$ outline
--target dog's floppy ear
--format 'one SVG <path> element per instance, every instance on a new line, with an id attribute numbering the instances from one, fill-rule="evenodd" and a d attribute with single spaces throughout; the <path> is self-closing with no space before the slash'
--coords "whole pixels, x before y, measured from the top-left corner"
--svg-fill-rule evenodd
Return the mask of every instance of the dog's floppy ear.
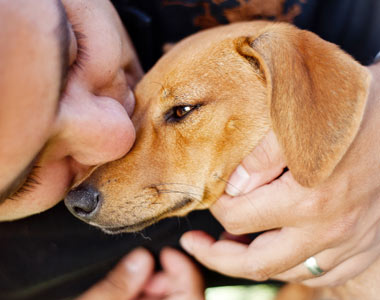
<path id="1" fill-rule="evenodd" d="M 256 37 L 244 37 L 234 40 L 237 51 L 251 63 L 267 86 L 271 119 L 274 131 L 284 152 L 289 168 L 296 180 L 301 184 L 309 187 L 314 186 L 326 179 L 332 172 L 345 153 L 355 136 L 359 128 L 364 109 L 370 77 L 366 69 L 335 45 L 323 40 L 313 33 L 295 28 L 291 25 L 278 24 L 265 27 Z"/>

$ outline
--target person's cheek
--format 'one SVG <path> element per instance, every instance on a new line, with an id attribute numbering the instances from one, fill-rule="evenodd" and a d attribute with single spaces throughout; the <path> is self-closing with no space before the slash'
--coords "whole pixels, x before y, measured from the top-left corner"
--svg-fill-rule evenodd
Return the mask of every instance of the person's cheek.
<path id="1" fill-rule="evenodd" d="M 70 166 L 70 162 L 66 159 L 59 161 L 42 163 L 36 174 L 37 183 L 30 187 L 30 191 L 24 193 L 17 197 L 17 199 L 9 199 L 0 205 L 0 221 L 8 221 L 22 218 L 42 212 L 52 207 L 62 200 L 67 190 L 71 184 L 73 176 Z"/>

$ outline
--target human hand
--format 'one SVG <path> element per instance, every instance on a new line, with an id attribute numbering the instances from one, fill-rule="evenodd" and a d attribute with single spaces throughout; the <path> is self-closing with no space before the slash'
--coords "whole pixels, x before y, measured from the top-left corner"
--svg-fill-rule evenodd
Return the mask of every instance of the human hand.
<path id="1" fill-rule="evenodd" d="M 202 232 L 188 232 L 182 237 L 181 242 L 184 248 L 203 264 L 212 269 L 228 275 L 261 281 L 269 278 L 302 283 L 312 286 L 338 285 L 356 276 L 363 271 L 377 259 L 380 253 L 380 174 L 379 170 L 380 152 L 380 118 L 379 87 L 373 83 L 380 81 L 380 64 L 370 67 L 373 79 L 365 113 L 359 132 L 349 149 L 330 177 L 326 181 L 314 188 L 306 188 L 299 185 L 288 170 L 278 178 L 286 164 L 274 134 L 270 132 L 258 147 L 242 162 L 242 166 L 231 177 L 229 184 L 238 188 L 243 194 L 234 198 L 224 194 L 211 208 L 212 213 L 231 234 L 239 234 L 266 231 L 248 245 L 233 241 L 223 240 L 217 241 Z M 322 276 L 314 277 L 302 263 L 310 256 L 315 257 L 319 265 L 325 272 Z M 228 192 L 235 194 L 237 189 L 227 188 Z"/>
<path id="2" fill-rule="evenodd" d="M 178 251 L 167 248 L 162 251 L 160 257 L 163 270 L 155 274 L 154 271 L 154 261 L 152 256 L 146 249 L 139 249 L 135 250 L 123 259 L 117 265 L 107 276 L 107 277 L 95 285 L 78 298 L 78 300 L 95 300 L 99 299 L 116 300 L 158 300 L 162 299 L 171 300 L 200 300 L 204 299 L 204 293 L 203 282 L 200 273 L 188 257 Z"/>
<path id="3" fill-rule="evenodd" d="M 146 286 L 144 290 L 146 297 L 144 300 L 154 300 L 158 299 L 175 300 L 204 300 L 204 290 L 203 281 L 200 273 L 194 264 L 186 255 L 174 249 L 166 248 L 161 253 L 160 259 L 163 269 L 164 270 L 154 275 Z"/>
<path id="4" fill-rule="evenodd" d="M 106 277 L 106 278 L 96 284 L 79 297 L 78 300 L 105 300 L 103 299 L 112 300 L 118 300 L 122 299 L 126 300 L 139 299 L 137 297 L 141 292 L 144 286 L 153 274 L 154 268 L 154 261 L 152 256 L 146 249 L 136 249 L 120 261 Z"/>

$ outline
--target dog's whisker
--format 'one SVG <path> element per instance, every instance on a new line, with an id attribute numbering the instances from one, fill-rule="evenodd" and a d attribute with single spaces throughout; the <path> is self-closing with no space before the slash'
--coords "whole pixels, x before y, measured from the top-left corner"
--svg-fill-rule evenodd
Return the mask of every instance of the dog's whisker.
<path id="1" fill-rule="evenodd" d="M 202 197 L 202 194 L 197 193 L 193 192 L 185 191 L 181 191 L 165 189 L 161 189 L 163 190 L 157 190 L 157 192 L 142 195 L 138 195 L 134 197 L 134 199 L 141 198 L 148 198 L 153 197 L 158 195 L 156 194 L 167 193 L 181 193 L 189 195 L 191 195 L 195 196 Z M 125 203 L 127 203 L 126 201 Z M 153 202 L 152 204 L 154 204 Z"/>
<path id="2" fill-rule="evenodd" d="M 163 189 L 158 192 L 160 193 L 168 193 L 172 192 L 177 193 L 182 193 L 184 194 L 197 196 L 201 197 L 203 195 L 201 194 L 196 193 L 192 192 L 182 191 L 173 190 Z"/>
<path id="3" fill-rule="evenodd" d="M 157 189 L 154 192 L 147 194 L 138 195 L 133 198 L 142 198 L 144 202 L 145 201 L 148 201 L 156 196 L 160 194 L 175 194 L 175 193 L 179 194 L 183 194 L 193 201 L 195 201 L 200 204 L 202 208 L 207 209 L 208 207 L 202 202 L 203 198 L 203 193 L 197 193 L 189 191 L 184 191 L 168 189 L 159 189 L 156 187 L 153 188 Z M 162 205 L 162 203 L 160 203 L 150 202 L 149 205 Z M 194 186 L 183 184 L 186 186 L 192 187 Z M 175 205 L 175 200 L 173 199 L 172 199 L 174 203 Z M 211 194 L 210 192 L 211 196 L 214 196 Z"/>
<path id="4" fill-rule="evenodd" d="M 144 239 L 147 240 L 152 241 L 152 238 L 148 236 L 147 236 L 141 231 L 137 233 Z"/>
<path id="5" fill-rule="evenodd" d="M 166 183 L 151 184 L 143 189 L 152 188 L 156 188 L 158 193 L 158 187 L 168 185 L 176 185 L 188 187 L 192 187 L 191 188 L 200 190 L 203 193 L 198 195 L 199 196 L 205 195 L 206 193 L 211 196 L 217 199 L 217 197 L 213 195 L 213 194 L 208 188 L 204 187 L 199 187 L 194 185 L 183 183 L 168 182 Z M 156 195 L 155 193 L 152 195 Z M 195 192 L 194 194 L 196 195 Z M 200 201 L 202 200 L 197 200 Z M 139 197 L 141 197 L 140 195 Z"/>
<path id="6" fill-rule="evenodd" d="M 193 198 L 191 199 L 196 199 L 198 201 L 202 201 L 202 195 L 197 194 L 189 192 L 182 191 L 168 190 L 164 190 L 159 193 L 165 194 L 169 194 L 174 193 L 183 194 L 187 196 Z M 200 198 L 196 198 L 197 195 Z"/>
<path id="7" fill-rule="evenodd" d="M 189 198 L 194 201 L 195 201 L 200 204 L 201 204 L 204 209 L 205 209 L 209 208 L 202 202 L 202 199 L 199 199 L 185 192 L 173 191 L 165 191 L 167 192 L 163 192 L 168 194 L 171 193 L 179 193 L 184 194 Z"/>
<path id="8" fill-rule="evenodd" d="M 158 186 L 169 185 L 180 185 L 194 188 L 202 190 L 205 188 L 201 187 L 198 187 L 194 185 L 183 183 L 173 183 L 167 182 L 169 183 L 165 183 L 153 184 L 147 187 L 147 188 L 160 187 Z"/>
<path id="9" fill-rule="evenodd" d="M 177 216 L 176 216 L 178 227 L 179 228 L 180 228 L 181 222 L 181 217 Z"/>
<path id="10" fill-rule="evenodd" d="M 192 200 L 194 200 L 199 204 L 200 204 L 203 209 L 208 209 L 209 207 L 204 204 L 202 200 L 203 199 L 196 199 L 198 198 L 191 197 Z"/>
<path id="11" fill-rule="evenodd" d="M 193 230 L 192 224 L 191 223 L 188 217 L 189 216 L 184 216 L 183 219 L 185 220 L 189 230 Z"/>
<path id="12" fill-rule="evenodd" d="M 205 209 L 209 208 L 202 202 L 202 198 L 199 199 L 193 196 L 193 195 L 201 197 L 202 195 L 194 193 L 184 191 L 168 190 L 164 190 L 166 191 L 162 191 L 162 193 L 168 193 L 166 194 L 174 193 L 178 193 L 183 194 L 187 196 L 192 200 L 197 202 L 202 205 L 203 208 Z"/>

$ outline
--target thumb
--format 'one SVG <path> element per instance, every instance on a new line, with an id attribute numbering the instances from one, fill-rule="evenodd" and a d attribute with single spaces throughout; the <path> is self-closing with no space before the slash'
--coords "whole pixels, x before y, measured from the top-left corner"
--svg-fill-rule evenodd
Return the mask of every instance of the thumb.
<path id="1" fill-rule="evenodd" d="M 282 151 L 275 135 L 271 129 L 268 133 L 249 155 L 245 158 L 230 177 L 226 187 L 225 192 L 231 196 L 235 196 L 246 193 L 262 185 L 269 183 L 280 175 L 286 166 L 285 160 Z"/>
<path id="2" fill-rule="evenodd" d="M 96 284 L 79 297 L 78 300 L 130 300 L 137 296 L 142 290 L 144 285 L 153 273 L 154 263 L 153 258 L 148 251 L 140 247 L 132 252 L 120 261 L 106 277 L 106 278 Z"/>

